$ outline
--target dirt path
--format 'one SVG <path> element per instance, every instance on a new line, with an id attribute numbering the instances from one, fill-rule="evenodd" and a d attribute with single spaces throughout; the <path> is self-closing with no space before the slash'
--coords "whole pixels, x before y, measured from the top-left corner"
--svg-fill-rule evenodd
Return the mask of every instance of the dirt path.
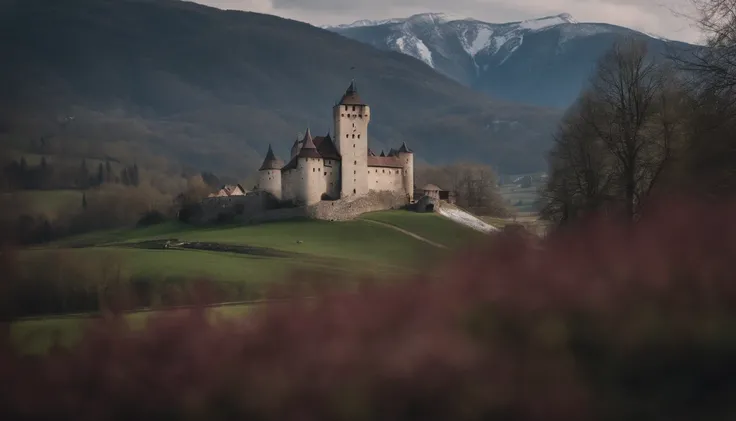
<path id="1" fill-rule="evenodd" d="M 437 243 L 411 232 L 396 226 L 384 222 L 373 220 L 367 219 L 363 219 L 363 220 L 371 223 L 381 225 L 393 229 L 402 233 L 409 236 L 438 248 L 448 249 L 448 247 L 442 244 Z"/>

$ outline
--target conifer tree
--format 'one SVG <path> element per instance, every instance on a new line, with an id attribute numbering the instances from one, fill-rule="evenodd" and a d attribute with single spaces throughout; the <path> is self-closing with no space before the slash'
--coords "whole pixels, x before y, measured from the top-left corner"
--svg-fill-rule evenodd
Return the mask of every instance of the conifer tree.
<path id="1" fill-rule="evenodd" d="M 105 181 L 105 175 L 103 165 L 101 162 L 98 167 L 97 179 L 96 181 L 98 186 L 102 185 Z"/>

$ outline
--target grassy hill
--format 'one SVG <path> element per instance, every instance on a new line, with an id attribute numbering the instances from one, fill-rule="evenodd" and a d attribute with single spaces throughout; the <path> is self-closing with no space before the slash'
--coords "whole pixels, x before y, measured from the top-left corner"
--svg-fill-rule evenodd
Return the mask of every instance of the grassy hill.
<path id="1" fill-rule="evenodd" d="M 97 263 L 102 274 L 110 271 L 110 265 L 119 267 L 123 278 L 138 276 L 157 277 L 205 277 L 247 288 L 265 288 L 286 276 L 304 270 L 332 273 L 347 282 L 361 275 L 401 275 L 427 268 L 427 262 L 436 262 L 459 248 L 485 238 L 484 234 L 474 231 L 435 214 L 420 214 L 402 211 L 368 213 L 358 220 L 337 223 L 311 220 L 282 222 L 248 226 L 197 228 L 176 223 L 170 223 L 143 228 L 99 232 L 56 243 L 49 246 L 22 251 L 20 258 L 28 263 L 41 260 L 81 261 Z M 68 343 L 77 337 L 86 319 L 77 317 L 46 318 L 42 317 L 16 322 L 13 327 L 13 334 L 19 344 L 30 351 L 43 351 L 51 345 L 56 331 L 61 335 L 62 343 Z M 230 252 L 186 249 L 145 249 L 140 246 L 161 239 L 259 247 L 285 254 L 276 258 Z M 446 246 L 449 250 L 439 248 L 392 228 L 393 226 Z M 238 306 L 225 308 L 217 312 L 240 314 L 248 309 Z M 143 323 L 148 312 L 129 316 L 134 323 Z M 380 221 L 391 226 L 375 224 L 370 221 Z"/>
<path id="2" fill-rule="evenodd" d="M 349 84 L 352 66 L 362 98 L 374 107 L 371 129 L 372 146 L 378 151 L 406 140 L 420 159 L 438 163 L 468 158 L 494 164 L 505 172 L 530 171 L 545 167 L 544 158 L 559 111 L 494 101 L 440 75 L 416 59 L 397 53 L 385 52 L 307 24 L 261 14 L 227 11 L 175 0 L 26 0 L 5 2 L 0 20 L 0 45 L 6 65 L 0 67 L 0 142 L 26 150 L 97 157 L 109 156 L 127 162 L 147 154 L 230 175 L 244 175 L 257 166 L 270 142 L 283 158 L 297 133 L 309 124 L 315 134 L 329 130 L 331 107 Z M 58 122 L 71 115 L 76 118 L 62 127 Z M 509 125 L 496 125 L 498 121 L 514 121 Z"/>

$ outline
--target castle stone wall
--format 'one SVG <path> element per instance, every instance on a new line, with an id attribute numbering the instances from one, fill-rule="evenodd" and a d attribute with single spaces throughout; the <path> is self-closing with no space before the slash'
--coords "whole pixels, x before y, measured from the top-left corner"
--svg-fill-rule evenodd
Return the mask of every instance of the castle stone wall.
<path id="1" fill-rule="evenodd" d="M 385 210 L 398 209 L 405 207 L 408 203 L 408 199 L 406 194 L 402 192 L 377 191 L 370 191 L 366 195 L 354 197 L 333 201 L 323 201 L 315 205 L 308 207 L 307 212 L 308 217 L 316 219 L 335 221 L 341 221 L 355 219 L 360 215 L 365 213 Z"/>
<path id="2" fill-rule="evenodd" d="M 201 203 L 203 211 L 201 217 L 191 223 L 201 224 L 214 223 L 219 219 L 247 224 L 280 221 L 301 218 L 316 219 L 334 221 L 342 221 L 354 219 L 363 213 L 402 208 L 408 204 L 408 197 L 404 192 L 372 191 L 365 195 L 330 201 L 321 201 L 311 205 L 288 208 L 269 209 L 273 204 L 274 198 L 265 192 L 246 196 L 232 197 L 209 198 Z"/>
<path id="3" fill-rule="evenodd" d="M 340 165 L 339 161 L 331 160 L 324 160 L 323 174 L 325 178 L 326 190 L 327 195 L 331 198 L 336 199 L 340 197 Z"/>
<path id="4" fill-rule="evenodd" d="M 404 192 L 402 169 L 386 167 L 368 167 L 368 185 L 370 190 L 376 190 L 374 191 L 382 190 L 398 192 Z"/>
<path id="5" fill-rule="evenodd" d="M 291 169 L 289 170 L 282 171 L 282 200 L 289 201 L 293 200 L 297 200 L 297 194 L 300 184 L 301 177 L 300 173 L 298 169 Z"/>
<path id="6" fill-rule="evenodd" d="M 333 119 L 335 126 L 335 138 L 336 146 L 342 158 L 341 163 L 341 197 L 366 194 L 369 189 L 367 174 L 368 126 L 370 119 L 370 107 L 366 105 L 336 105 L 333 109 Z"/>
<path id="7" fill-rule="evenodd" d="M 282 174 L 280 170 L 276 169 L 269 170 L 264 170 L 260 171 L 259 178 L 259 188 L 272 194 L 276 197 L 281 199 L 282 191 Z"/>
<path id="8" fill-rule="evenodd" d="M 411 153 L 399 153 L 399 157 L 403 163 L 404 169 L 403 167 L 402 184 L 405 190 L 409 195 L 411 200 L 413 200 L 414 186 L 414 155 Z"/>
<path id="9" fill-rule="evenodd" d="M 301 182 L 303 183 L 302 194 L 300 198 L 300 202 L 309 205 L 319 202 L 323 194 L 326 193 L 326 176 L 324 176 L 324 160 L 320 158 L 300 158 L 298 164 L 302 178 Z"/>

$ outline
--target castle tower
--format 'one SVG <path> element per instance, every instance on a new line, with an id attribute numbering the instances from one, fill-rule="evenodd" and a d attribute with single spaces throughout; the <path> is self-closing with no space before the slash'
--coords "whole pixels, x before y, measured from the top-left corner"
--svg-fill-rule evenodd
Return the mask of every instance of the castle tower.
<path id="1" fill-rule="evenodd" d="M 321 195 L 325 192 L 324 179 L 322 175 L 323 167 L 323 160 L 316 147 L 309 129 L 307 130 L 297 155 L 297 167 L 299 170 L 300 178 L 297 193 L 297 199 L 305 204 L 310 205 L 321 201 Z"/>
<path id="2" fill-rule="evenodd" d="M 292 159 L 296 156 L 299 151 L 300 146 L 300 142 L 297 134 L 297 137 L 291 149 L 291 154 L 290 159 Z"/>
<path id="3" fill-rule="evenodd" d="M 259 169 L 259 189 L 273 194 L 276 198 L 281 199 L 282 193 L 281 169 L 285 164 L 277 158 L 273 152 L 271 145 L 269 145 L 268 151 L 262 165 Z"/>
<path id="4" fill-rule="evenodd" d="M 414 190 L 414 153 L 407 146 L 405 142 L 403 142 L 400 148 L 396 152 L 403 165 L 402 183 L 410 201 L 414 200 L 413 196 Z"/>
<path id="5" fill-rule="evenodd" d="M 368 105 L 364 104 L 358 94 L 354 80 L 348 88 L 340 101 L 333 109 L 334 130 L 337 149 L 341 156 L 341 197 L 356 195 L 362 195 L 368 193 L 367 163 L 368 147 L 368 126 L 370 119 L 370 109 Z"/>

